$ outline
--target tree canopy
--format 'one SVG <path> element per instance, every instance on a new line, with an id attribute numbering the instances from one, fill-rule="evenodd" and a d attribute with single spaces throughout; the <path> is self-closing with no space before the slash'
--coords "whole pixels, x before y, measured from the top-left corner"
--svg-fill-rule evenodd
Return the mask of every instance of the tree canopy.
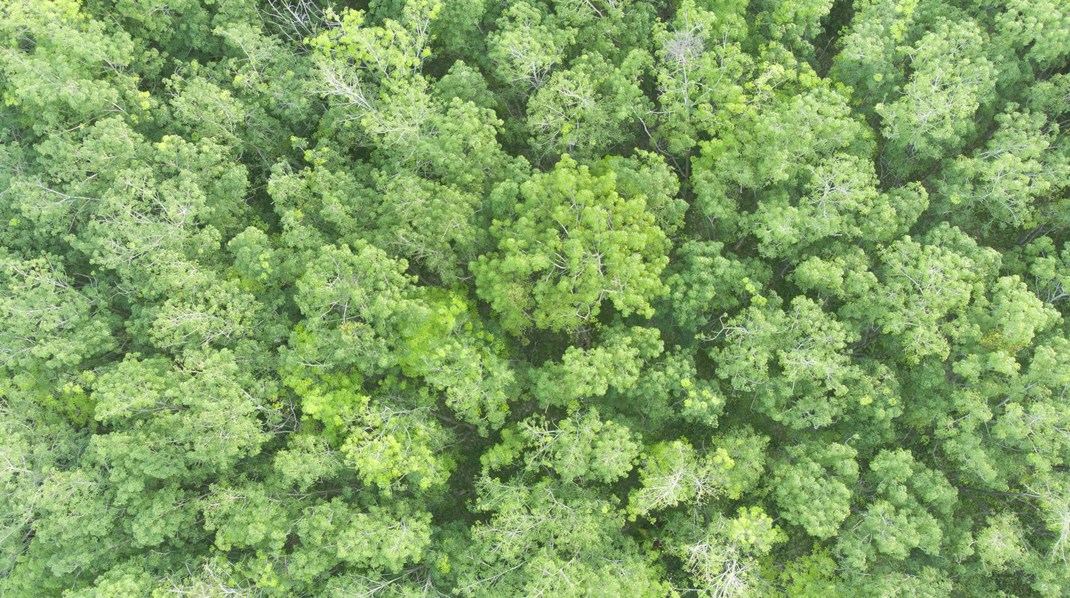
<path id="1" fill-rule="evenodd" d="M 0 596 L 19 598 L 451 596 L 1070 596 L 1070 2 L 1060 0 L 0 0 Z"/>

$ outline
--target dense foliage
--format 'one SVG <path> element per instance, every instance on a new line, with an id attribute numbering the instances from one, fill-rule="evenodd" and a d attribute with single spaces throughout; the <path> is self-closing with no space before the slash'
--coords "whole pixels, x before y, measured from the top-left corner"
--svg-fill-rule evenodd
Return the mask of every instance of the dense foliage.
<path id="1" fill-rule="evenodd" d="M 276 596 L 1070 596 L 1070 50 L 1070 2 L 1048 0 L 0 0 L 0 595 L 7 597 Z"/>

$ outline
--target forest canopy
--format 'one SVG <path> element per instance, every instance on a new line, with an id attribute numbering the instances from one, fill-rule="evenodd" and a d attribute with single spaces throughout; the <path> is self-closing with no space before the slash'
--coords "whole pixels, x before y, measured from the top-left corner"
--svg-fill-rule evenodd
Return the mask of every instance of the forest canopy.
<path id="1" fill-rule="evenodd" d="M 14 598 L 259 597 L 1070 596 L 1070 1 L 1052 0 L 0 0 L 0 595 Z"/>

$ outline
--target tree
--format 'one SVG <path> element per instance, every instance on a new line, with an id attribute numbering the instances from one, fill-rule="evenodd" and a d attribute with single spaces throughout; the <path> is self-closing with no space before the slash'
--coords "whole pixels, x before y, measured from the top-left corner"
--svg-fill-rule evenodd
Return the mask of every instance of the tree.
<path id="1" fill-rule="evenodd" d="M 529 486 L 485 477 L 477 481 L 479 510 L 491 513 L 488 520 L 473 526 L 470 547 L 456 564 L 459 569 L 457 587 L 461 595 L 474 595 L 486 592 L 551 593 L 555 595 L 578 596 L 601 589 L 629 594 L 660 594 L 669 590 L 634 540 L 620 533 L 625 517 L 611 502 L 579 487 L 544 481 Z"/>
<path id="2" fill-rule="evenodd" d="M 878 302 L 886 307 L 875 320 L 886 334 L 890 334 L 898 340 L 904 359 L 914 363 L 931 354 L 945 359 L 951 349 L 940 327 L 944 319 L 964 309 L 968 303 L 976 281 L 994 270 L 999 256 L 992 250 L 978 247 L 975 242 L 959 230 L 945 226 L 934 229 L 929 233 L 931 244 L 920 244 L 909 237 L 905 237 L 888 248 L 883 258 L 882 271 L 884 278 Z"/>
<path id="3" fill-rule="evenodd" d="M 724 339 L 723 347 L 712 350 L 711 357 L 718 365 L 717 373 L 737 392 L 754 398 L 756 407 L 765 415 L 792 428 L 818 428 L 830 425 L 843 416 L 849 398 L 851 382 L 862 375 L 843 351 L 854 338 L 843 325 L 821 309 L 819 305 L 804 297 L 794 298 L 789 311 L 781 310 L 774 302 L 765 303 L 762 296 L 735 319 L 722 322 L 722 329 L 716 334 Z"/>
<path id="4" fill-rule="evenodd" d="M 519 187 L 516 208 L 509 220 L 495 222 L 490 232 L 497 242 L 497 250 L 471 263 L 478 294 L 495 308 L 505 329 L 519 335 L 531 327 L 570 332 L 593 323 L 606 299 L 623 315 L 653 316 L 651 300 L 664 292 L 658 276 L 668 262 L 666 238 L 646 208 L 645 196 L 625 200 L 617 193 L 613 175 L 597 176 L 565 155 L 549 173 L 534 176 Z"/>
<path id="5" fill-rule="evenodd" d="M 1064 63 L 1067 55 L 1067 25 L 1070 21 L 1070 13 L 1065 5 L 1055 2 L 1023 2 L 1019 0 L 1012 0 L 1006 3 L 1006 10 L 1001 12 L 996 20 L 998 34 L 1005 39 L 1004 43 L 1012 44 L 1017 47 L 1025 49 L 1026 56 L 1042 69 Z"/>
<path id="6" fill-rule="evenodd" d="M 905 174 L 921 172 L 939 157 L 960 150 L 976 132 L 975 113 L 992 99 L 996 69 L 983 52 L 985 38 L 975 22 L 961 20 L 952 23 L 941 22 L 906 52 L 913 71 L 900 96 L 890 103 L 876 104 L 876 110 L 883 120 L 882 133 L 888 141 L 889 158 L 894 172 Z M 959 69 L 949 69 L 949 64 L 959 65 Z"/>
<path id="7" fill-rule="evenodd" d="M 652 446 L 644 456 L 639 472 L 639 487 L 629 494 L 629 511 L 632 517 L 650 515 L 655 512 L 682 504 L 701 504 L 713 497 L 725 493 L 724 472 L 734 467 L 734 462 L 728 452 L 721 448 L 706 454 L 698 454 L 686 438 L 663 442 Z"/>
<path id="8" fill-rule="evenodd" d="M 858 467 L 854 459 L 856 451 L 849 446 L 834 443 L 827 445 L 798 444 L 787 448 L 784 459 L 774 466 L 774 496 L 784 518 L 790 522 L 802 526 L 810 535 L 820 538 L 832 537 L 838 532 L 840 524 L 849 516 L 853 488 L 858 479 Z"/>
<path id="9" fill-rule="evenodd" d="M 115 323 L 108 313 L 106 299 L 100 295 L 91 278 L 80 290 L 77 279 L 68 276 L 60 259 L 55 256 L 45 255 L 27 261 L 5 252 L 0 255 L 0 366 L 11 375 L 37 375 L 49 378 L 63 375 L 66 370 L 78 368 L 81 363 L 112 350 L 116 344 L 111 330 Z"/>
<path id="10" fill-rule="evenodd" d="M 636 114 L 644 110 L 645 97 L 640 87 L 640 72 L 645 55 L 637 52 L 629 56 L 622 68 L 615 68 L 604 61 L 595 58 L 581 59 L 569 69 L 556 71 L 530 98 L 527 105 L 527 123 L 532 135 L 532 146 L 537 156 L 567 153 L 580 158 L 598 155 L 635 137 Z"/>
<path id="11" fill-rule="evenodd" d="M 527 472 L 551 471 L 566 483 L 579 482 L 608 484 L 628 475 L 638 457 L 641 446 L 627 427 L 601 418 L 597 410 L 592 409 L 586 413 L 576 413 L 555 423 L 539 417 L 533 417 L 520 423 L 517 427 L 503 430 L 502 442 L 483 455 L 484 467 L 489 470 L 499 470 L 506 467 L 518 467 Z"/>
<path id="12" fill-rule="evenodd" d="M 846 533 L 839 538 L 838 549 L 842 554 L 846 565 L 855 568 L 864 567 L 868 561 L 880 558 L 903 560 L 916 548 L 932 556 L 939 556 L 944 539 L 940 520 L 952 516 L 957 500 L 957 492 L 941 474 L 918 464 L 910 452 L 902 449 L 881 451 L 871 462 L 865 478 L 876 495 L 865 511 L 852 516 L 845 524 Z"/>
<path id="13" fill-rule="evenodd" d="M 683 562 L 685 571 L 700 595 L 719 597 L 756 595 L 762 583 L 759 567 L 759 559 L 770 552 L 774 545 L 784 540 L 784 535 L 771 518 L 759 507 L 741 507 L 734 518 L 718 514 L 703 534 L 681 516 L 668 524 L 668 529 L 677 532 L 671 549 Z"/>
<path id="14" fill-rule="evenodd" d="M 702 131 L 714 125 L 714 106 L 734 106 L 744 93 L 737 81 L 750 66 L 750 57 L 743 53 L 738 39 L 746 27 L 742 13 L 743 4 L 733 6 L 728 2 L 722 15 L 705 10 L 691 1 L 681 3 L 670 25 L 662 24 L 655 29 L 656 61 L 659 113 L 663 114 L 662 123 L 657 129 L 668 150 L 675 154 L 686 153 L 696 145 Z"/>
<path id="15" fill-rule="evenodd" d="M 516 93 L 525 94 L 542 86 L 547 80 L 552 69 L 563 61 L 565 48 L 571 43 L 574 33 L 572 29 L 558 26 L 538 7 L 525 2 L 517 2 L 504 11 L 498 22 L 497 32 L 487 40 L 489 58 L 492 62 L 495 76 Z"/>
<path id="16" fill-rule="evenodd" d="M 981 212 L 980 228 L 1032 228 L 1059 218 L 1061 190 L 1068 175 L 1066 162 L 1060 160 L 1057 148 L 1053 147 L 1054 138 L 1058 135 L 1058 124 L 1049 125 L 1042 114 L 1011 112 L 997 116 L 998 128 L 984 149 L 971 157 L 960 156 L 944 172 L 943 193 L 948 199 L 948 212 L 959 206 L 970 212 Z"/>
<path id="17" fill-rule="evenodd" d="M 531 372 L 531 392 L 543 405 L 576 406 L 580 399 L 604 396 L 611 388 L 617 391 L 624 391 L 636 384 L 645 364 L 649 363 L 662 353 L 663 347 L 657 329 L 634 327 L 630 328 L 611 328 L 606 330 L 601 344 L 586 350 L 570 347 L 565 351 L 560 363 L 546 363 Z"/>
<path id="18" fill-rule="evenodd" d="M 3 24 L 0 28 L 3 50 L 0 54 L 0 68 L 5 80 L 3 95 L 5 125 L 27 130 L 35 137 L 87 124 L 112 112 L 136 111 L 137 102 L 145 97 L 138 93 L 135 79 L 123 72 L 133 60 L 134 43 L 126 32 L 109 32 L 103 23 L 82 12 L 78 2 L 68 0 L 38 4 L 5 3 Z"/>
<path id="19" fill-rule="evenodd" d="M 311 596 L 1057 596 L 1070 595 L 1070 315 L 1068 10 L 1066 1 L 824 0 L 370 0 L 331 8 L 326 0 L 0 0 L 0 597 Z"/>

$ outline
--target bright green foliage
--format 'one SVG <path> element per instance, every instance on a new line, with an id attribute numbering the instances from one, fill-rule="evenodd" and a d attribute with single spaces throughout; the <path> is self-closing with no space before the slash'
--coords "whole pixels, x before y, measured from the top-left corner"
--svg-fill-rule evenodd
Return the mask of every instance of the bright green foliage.
<path id="1" fill-rule="evenodd" d="M 0 368 L 11 376 L 22 373 L 49 376 L 77 367 L 81 362 L 112 349 L 114 345 L 107 315 L 99 312 L 105 298 L 98 298 L 92 285 L 80 290 L 66 273 L 60 260 L 47 254 L 31 260 L 22 260 L 11 254 L 0 254 L 0 338 Z"/>
<path id="2" fill-rule="evenodd" d="M 533 136 L 532 147 L 538 155 L 569 153 L 579 158 L 601 154 L 604 150 L 619 145 L 631 137 L 629 129 L 633 132 L 637 113 L 643 113 L 647 101 L 638 84 L 638 69 L 642 67 L 643 54 L 629 56 L 622 70 L 592 58 L 579 63 L 568 70 L 560 70 L 553 73 L 548 82 L 537 90 L 528 102 L 528 126 Z"/>
<path id="3" fill-rule="evenodd" d="M 327 92 L 346 112 L 342 119 L 358 123 L 372 140 L 382 139 L 388 146 L 411 141 L 422 126 L 414 112 L 426 106 L 428 99 L 421 92 L 426 83 L 418 74 L 427 41 L 426 21 L 438 10 L 421 3 L 417 8 L 414 2 L 412 12 L 406 11 L 403 23 L 389 18 L 380 26 L 367 26 L 363 11 L 345 10 L 337 28 L 323 33 L 313 41 L 321 56 L 322 81 L 328 85 Z M 390 101 L 395 94 L 401 101 Z"/>
<path id="4" fill-rule="evenodd" d="M 398 573 L 406 563 L 418 558 L 430 540 L 430 517 L 428 513 L 406 513 L 400 508 L 371 507 L 367 512 L 356 511 L 338 499 L 314 507 L 305 513 L 298 525 L 298 532 L 304 549 L 311 554 L 320 551 L 329 551 L 334 562 L 356 565 L 375 571 Z"/>
<path id="5" fill-rule="evenodd" d="M 561 363 L 544 365 L 533 371 L 531 391 L 543 404 L 571 406 L 584 397 L 597 397 L 605 395 L 610 388 L 621 392 L 637 383 L 644 364 L 660 355 L 663 347 L 657 329 L 636 327 L 629 329 L 606 329 L 603 338 L 603 345 L 584 350 L 572 346 L 563 354 Z"/>
<path id="6" fill-rule="evenodd" d="M 683 569 L 701 596 L 744 596 L 759 595 L 763 582 L 758 571 L 760 558 L 768 554 L 774 545 L 784 541 L 783 533 L 760 507 L 744 507 L 732 518 L 717 513 L 707 527 L 697 528 L 680 516 L 670 523 L 668 529 L 676 532 L 669 550 L 683 561 Z"/>
<path id="7" fill-rule="evenodd" d="M 940 521 L 951 516 L 957 492 L 941 474 L 918 464 L 908 450 L 881 451 L 868 466 L 867 481 L 873 486 L 876 496 L 865 511 L 851 517 L 844 525 L 845 531 L 837 544 L 846 565 L 857 568 L 880 556 L 900 560 L 907 559 L 911 550 L 916 549 L 933 556 L 939 555 L 944 538 Z"/>
<path id="8" fill-rule="evenodd" d="M 302 409 L 310 418 L 321 422 L 324 433 L 348 465 L 354 467 L 365 484 L 378 486 L 384 493 L 413 484 L 424 489 L 443 482 L 449 473 L 450 459 L 440 453 L 451 437 L 436 421 L 425 418 L 430 407 L 426 393 L 415 393 L 413 397 L 398 393 L 404 388 L 386 390 L 382 396 L 371 397 L 362 393 L 358 377 L 333 376 L 317 383 L 301 378 L 291 378 L 286 381 L 302 397 Z"/>
<path id="9" fill-rule="evenodd" d="M 562 62 L 565 47 L 571 43 L 575 32 L 570 28 L 557 26 L 552 16 L 527 2 L 517 2 L 509 6 L 498 20 L 497 29 L 487 40 L 488 56 L 493 65 L 493 73 L 496 78 L 516 93 L 526 93 L 545 84 L 552 69 Z"/>
<path id="10" fill-rule="evenodd" d="M 982 104 L 991 100 L 996 69 L 984 55 L 984 39 L 977 25 L 969 21 L 958 21 L 953 23 L 941 23 L 910 48 L 896 49 L 907 55 L 911 74 L 900 97 L 886 104 L 877 104 L 876 109 L 883 119 L 883 133 L 894 156 L 911 172 L 942 156 L 960 149 L 974 132 L 974 114 Z"/>
<path id="11" fill-rule="evenodd" d="M 620 533 L 625 519 L 614 504 L 576 486 L 558 485 L 545 481 L 529 486 L 485 478 L 477 483 L 479 509 L 491 513 L 488 522 L 476 524 L 472 530 L 472 544 L 458 558 L 458 589 L 462 595 L 543 593 L 566 596 L 581 596 L 588 588 L 629 595 L 654 595 L 665 593 L 666 586 L 634 541 Z"/>
<path id="12" fill-rule="evenodd" d="M 532 327 L 567 332 L 589 325 L 599 314 L 605 300 L 624 316 L 634 313 L 648 317 L 654 314 L 650 301 L 665 291 L 659 275 L 667 263 L 667 239 L 647 209 L 644 195 L 625 199 L 617 193 L 613 175 L 597 176 L 565 155 L 551 172 L 534 176 L 519 187 L 514 213 L 508 221 L 496 221 L 490 232 L 497 240 L 497 250 L 472 264 L 479 296 L 491 304 L 506 329 L 519 335 Z"/>
<path id="13" fill-rule="evenodd" d="M 802 527 L 811 535 L 820 538 L 826 538 L 835 535 L 844 519 L 850 514 L 851 487 L 858 481 L 858 467 L 854 459 L 857 453 L 851 447 L 838 444 L 814 446 L 804 444 L 787 447 L 785 458 L 774 469 L 774 495 L 785 519 Z"/>
<path id="14" fill-rule="evenodd" d="M 406 323 L 402 333 L 404 344 L 399 353 L 399 365 L 406 376 L 421 377 L 433 388 L 444 393 L 444 401 L 458 417 L 484 430 L 488 425 L 495 428 L 502 426 L 509 411 L 507 403 L 515 397 L 516 377 L 504 354 L 503 346 L 493 335 L 482 328 L 471 305 L 455 294 L 427 295 L 429 311 L 424 316 Z"/>
<path id="15" fill-rule="evenodd" d="M 12 598 L 662 596 L 1054 597 L 1070 595 L 1070 9 L 1067 0 L 369 0 L 0 0 L 0 596 Z"/>
<path id="16" fill-rule="evenodd" d="M 852 339 L 848 330 L 809 299 L 800 296 L 794 300 L 788 311 L 769 305 L 753 305 L 742 313 L 740 318 L 724 322 L 719 335 L 724 337 L 724 347 L 715 351 L 712 357 L 721 364 L 717 374 L 729 383 L 732 389 L 741 393 L 756 394 L 757 407 L 772 419 L 794 428 L 828 426 L 839 417 L 849 396 L 849 382 L 858 374 L 842 351 Z"/>
<path id="17" fill-rule="evenodd" d="M 502 442 L 483 456 L 484 465 L 491 470 L 520 465 L 517 461 L 522 455 L 523 470 L 534 473 L 549 469 L 565 482 L 584 481 L 612 482 L 627 475 L 638 457 L 640 446 L 626 427 L 611 421 L 602 421 L 596 409 L 582 415 L 576 414 L 552 424 L 540 418 L 531 418 L 520 423 L 516 429 L 507 429 L 502 431 Z"/>
<path id="18" fill-rule="evenodd" d="M 943 227 L 932 230 L 931 237 L 933 244 L 920 244 L 906 236 L 888 248 L 883 258 L 884 285 L 877 291 L 879 304 L 884 306 L 876 320 L 885 334 L 891 334 L 898 340 L 902 358 L 915 363 L 924 357 L 932 355 L 947 358 L 950 348 L 941 328 L 945 318 L 955 315 L 966 307 L 977 280 L 993 267 L 991 263 L 999 259 L 993 250 L 981 250 L 976 244 L 957 229 Z"/>
<path id="19" fill-rule="evenodd" d="M 629 495 L 629 510 L 633 515 L 644 515 L 681 504 L 699 504 L 724 492 L 724 473 L 734 467 L 734 462 L 728 452 L 721 448 L 704 455 L 698 453 L 686 439 L 660 443 L 651 447 L 643 460 L 639 478 L 640 487 Z"/>
<path id="20" fill-rule="evenodd" d="M 1051 218 L 1063 218 L 1059 215 L 1066 207 L 1065 200 L 1058 199 L 1070 176 L 1070 163 L 1053 143 L 1058 134 L 1058 124 L 1049 125 L 1042 114 L 1012 112 L 997 116 L 998 128 L 983 150 L 972 157 L 959 157 L 946 172 L 945 194 L 953 212 L 960 205 L 968 210 L 980 212 L 982 218 L 998 227 L 1029 228 Z"/>
<path id="21" fill-rule="evenodd" d="M 1050 68 L 1064 61 L 1070 49 L 1070 8 L 1065 3 L 1054 1 L 1027 2 L 1022 0 L 1011 0 L 996 19 L 998 34 L 1004 37 L 1003 43 L 1026 49 L 1026 57 L 1042 68 Z"/>

